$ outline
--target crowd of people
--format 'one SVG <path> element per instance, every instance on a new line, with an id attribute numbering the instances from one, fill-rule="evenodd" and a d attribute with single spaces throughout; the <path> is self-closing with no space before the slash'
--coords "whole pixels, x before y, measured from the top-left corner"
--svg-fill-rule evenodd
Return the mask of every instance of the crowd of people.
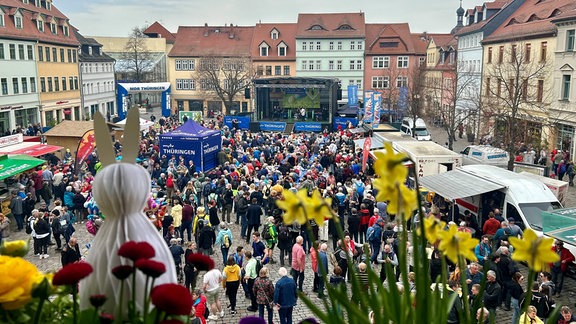
<path id="1" fill-rule="evenodd" d="M 362 148 L 355 146 L 354 139 L 362 135 L 339 128 L 336 132 L 286 134 L 267 132 L 252 132 L 224 126 L 221 118 L 206 122 L 204 126 L 221 130 L 223 148 L 218 154 L 218 167 L 204 172 L 181 156 L 160 155 L 158 135 L 175 129 L 180 124 L 172 118 L 162 118 L 142 136 L 138 160 L 150 173 L 152 182 L 151 195 L 146 211 L 150 221 L 164 238 L 174 258 L 174 263 L 182 284 L 190 288 L 199 275 L 186 257 L 194 252 L 221 258 L 221 266 L 204 274 L 201 287 L 192 291 L 195 317 L 203 323 L 226 315 L 222 294 L 224 290 L 230 317 L 237 313 L 237 296 L 240 290 L 251 301 L 247 311 L 256 312 L 270 323 L 276 311 L 282 323 L 291 323 L 293 307 L 297 304 L 297 291 L 304 291 L 303 285 L 308 267 L 313 269 L 313 293 L 324 299 L 326 289 L 321 274 L 327 273 L 329 284 L 345 288 L 353 270 L 362 279 L 368 291 L 368 267 L 380 271 L 380 280 L 387 284 L 396 284 L 403 270 L 414 283 L 412 249 L 409 243 L 406 251 L 399 251 L 399 232 L 404 230 L 387 211 L 387 202 L 375 200 L 377 193 L 372 184 L 374 175 L 370 158 L 364 172 L 362 165 Z M 425 217 L 438 217 L 457 224 L 462 231 L 472 231 L 481 240 L 475 250 L 478 261 L 468 264 L 463 274 L 455 264 L 448 264 L 449 281 L 447 289 L 457 293 L 464 288 L 459 286 L 461 276 L 466 276 L 469 300 L 457 297 L 448 323 L 457 323 L 462 304 L 469 303 L 474 317 L 494 318 L 497 311 L 513 311 L 513 324 L 525 317 L 547 319 L 562 290 L 567 267 L 575 258 L 559 241 L 553 249 L 562 259 L 540 274 L 535 286 L 526 288 L 518 265 L 510 258 L 513 248 L 508 243 L 508 237 L 524 234 L 513 218 L 503 219 L 499 209 L 494 207 L 487 215 L 460 214 L 458 207 L 438 196 L 428 198 Z M 85 222 L 95 233 L 102 220 L 91 196 L 92 179 L 101 167 L 97 153 L 93 153 L 77 171 L 58 162 L 24 174 L 18 179 L 19 190 L 13 192 L 10 206 L 19 230 L 29 231 L 34 240 L 34 253 L 41 259 L 48 257 L 47 250 L 53 243 L 61 253 L 63 266 L 81 258 L 73 227 Z M 276 204 L 286 190 L 296 191 L 302 189 L 310 193 L 318 189 L 324 198 L 331 198 L 333 211 L 340 221 L 327 217 L 322 225 L 311 220 L 305 225 L 283 223 L 283 212 Z M 431 280 L 435 281 L 443 269 L 439 251 L 430 245 L 429 252 Z M 562 307 L 558 323 L 569 323 L 572 315 L 570 308 Z M 272 264 L 279 264 L 278 281 L 272 282 L 270 269 Z M 409 264 L 406 268 L 400 267 L 399 254 L 406 254 Z M 391 265 L 396 277 L 386 277 L 385 264 Z M 520 311 L 524 302 L 533 306 L 524 315 Z M 529 288 L 533 291 L 532 300 L 525 300 L 525 291 Z M 118 140 L 115 145 L 118 156 L 123 152 Z M 485 274 L 487 283 L 484 289 L 479 288 Z M 415 286 L 402 287 L 403 291 L 414 291 Z M 7 218 L 0 216 L 0 229 Z M 354 262 L 352 266 L 347 262 L 347 254 Z M 351 296 L 351 302 L 358 302 L 357 296 Z M 344 234 L 339 238 L 337 225 Z"/>

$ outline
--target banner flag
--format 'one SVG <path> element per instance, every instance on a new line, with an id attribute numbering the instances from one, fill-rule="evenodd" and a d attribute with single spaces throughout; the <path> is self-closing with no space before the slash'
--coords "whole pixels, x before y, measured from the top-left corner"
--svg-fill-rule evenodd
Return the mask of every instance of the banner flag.
<path id="1" fill-rule="evenodd" d="M 364 107 L 365 109 L 363 121 L 366 123 L 372 123 L 373 119 L 373 91 L 371 90 L 368 90 L 364 91 Z"/>
<path id="2" fill-rule="evenodd" d="M 382 93 L 378 92 L 374 92 L 373 96 L 374 116 L 373 123 L 373 127 L 377 127 L 380 122 L 380 118 L 382 109 Z"/>
<path id="3" fill-rule="evenodd" d="M 94 150 L 96 145 L 94 131 L 93 129 L 86 131 L 79 142 L 76 153 L 74 169 L 77 172 L 82 165 Z"/>
<path id="4" fill-rule="evenodd" d="M 357 108 L 358 106 L 358 96 L 357 92 L 358 90 L 358 86 L 356 85 L 348 85 L 347 89 L 348 99 L 348 106 L 352 108 Z"/>

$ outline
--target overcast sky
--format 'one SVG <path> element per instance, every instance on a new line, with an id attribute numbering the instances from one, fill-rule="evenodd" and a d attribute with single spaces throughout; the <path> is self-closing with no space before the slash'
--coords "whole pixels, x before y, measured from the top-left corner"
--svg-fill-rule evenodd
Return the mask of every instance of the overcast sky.
<path id="1" fill-rule="evenodd" d="M 221 25 L 233 23 L 235 25 L 253 25 L 259 22 L 265 23 L 284 22 L 297 22 L 298 13 L 365 12 L 366 23 L 381 23 L 408 22 L 412 32 L 426 32 L 448 33 L 456 24 L 456 11 L 459 6 L 459 0 L 291 0 L 121 0 L 92 0 L 88 1 L 70 0 L 53 0 L 54 5 L 68 17 L 73 25 L 85 36 L 128 36 L 132 27 L 149 25 L 156 21 L 161 22 L 170 32 L 176 32 L 179 26 L 208 25 Z M 463 0 L 463 7 L 478 5 L 484 1 Z"/>

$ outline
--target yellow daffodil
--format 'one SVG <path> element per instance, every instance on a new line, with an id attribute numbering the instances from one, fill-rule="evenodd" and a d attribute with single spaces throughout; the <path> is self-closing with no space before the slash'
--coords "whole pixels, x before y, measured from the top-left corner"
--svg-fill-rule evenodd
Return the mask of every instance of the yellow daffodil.
<path id="1" fill-rule="evenodd" d="M 3 309 L 10 310 L 18 309 L 28 303 L 32 297 L 31 295 L 34 285 L 38 284 L 41 279 L 42 275 L 33 264 L 19 257 L 0 256 L 0 287 L 0 304 Z"/>
<path id="2" fill-rule="evenodd" d="M 391 184 L 398 182 L 403 183 L 406 179 L 408 173 L 408 169 L 401 163 L 407 158 L 406 154 L 400 153 L 395 153 L 391 143 L 386 141 L 385 145 L 385 149 L 386 153 L 380 152 L 375 152 L 375 156 L 374 169 L 381 179 Z"/>
<path id="3" fill-rule="evenodd" d="M 434 244 L 442 238 L 439 233 L 442 231 L 446 224 L 446 223 L 440 220 L 433 216 L 429 216 L 424 218 L 424 223 L 425 233 L 424 233 L 426 238 L 430 244 Z"/>
<path id="4" fill-rule="evenodd" d="M 400 211 L 406 221 L 412 217 L 412 212 L 418 208 L 417 196 L 415 191 L 409 188 L 403 184 L 397 184 L 395 192 L 395 199 L 390 198 L 386 199 L 390 201 L 387 207 L 387 211 L 389 214 L 393 214 L 397 215 Z"/>
<path id="5" fill-rule="evenodd" d="M 472 238 L 470 232 L 459 232 L 457 227 L 454 223 L 446 230 L 440 231 L 439 235 L 441 238 L 439 246 L 438 245 L 439 250 L 443 252 L 445 256 L 453 262 L 458 264 L 458 257 L 460 255 L 469 260 L 473 261 L 477 260 L 473 250 L 480 240 Z"/>
<path id="6" fill-rule="evenodd" d="M 0 246 L 0 255 L 3 255 L 17 257 L 21 257 L 25 256 L 28 252 L 29 248 L 28 246 L 28 242 L 24 240 L 18 240 L 14 241 L 7 241 L 3 242 Z"/>
<path id="7" fill-rule="evenodd" d="M 325 218 L 332 218 L 332 213 L 331 207 L 332 199 L 330 198 L 322 198 L 321 194 L 319 190 L 314 190 L 311 198 L 305 206 L 308 220 L 314 220 L 318 226 L 323 226 Z"/>
<path id="8" fill-rule="evenodd" d="M 300 224 L 304 224 L 307 222 L 307 218 L 306 213 L 304 208 L 312 200 L 308 195 L 307 189 L 304 188 L 299 190 L 296 194 L 289 190 L 283 190 L 282 195 L 284 199 L 276 201 L 277 206 L 285 211 L 283 218 L 285 224 L 291 224 L 295 221 Z"/>
<path id="9" fill-rule="evenodd" d="M 532 229 L 528 228 L 524 232 L 523 238 L 511 237 L 508 239 L 514 248 L 514 252 L 512 255 L 512 259 L 518 261 L 525 261 L 528 265 L 529 268 L 537 272 L 541 271 L 543 264 L 552 263 L 559 261 L 559 256 L 551 251 L 553 245 L 554 239 L 545 237 L 538 237 L 536 233 Z"/>

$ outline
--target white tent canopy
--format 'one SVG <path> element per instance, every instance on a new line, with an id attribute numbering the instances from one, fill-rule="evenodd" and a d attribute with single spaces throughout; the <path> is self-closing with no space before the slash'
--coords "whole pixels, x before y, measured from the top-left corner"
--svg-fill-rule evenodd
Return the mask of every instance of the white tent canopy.
<path id="1" fill-rule="evenodd" d="M 149 129 L 148 128 L 154 125 L 154 122 L 141 118 L 140 119 L 140 131 L 144 131 Z M 116 126 L 120 129 L 124 129 L 126 125 L 126 119 L 123 120 L 118 122 L 114 124 Z"/>

